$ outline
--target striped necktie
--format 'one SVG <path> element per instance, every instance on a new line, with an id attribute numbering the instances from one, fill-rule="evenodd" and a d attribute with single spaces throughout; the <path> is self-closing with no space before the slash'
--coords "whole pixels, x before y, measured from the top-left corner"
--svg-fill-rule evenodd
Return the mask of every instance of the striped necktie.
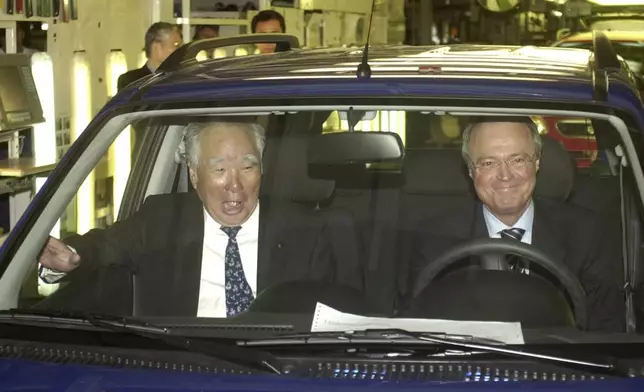
<path id="1" fill-rule="evenodd" d="M 505 258 L 507 258 L 508 265 L 510 270 L 526 274 L 529 274 L 528 262 L 515 255 L 509 255 Z M 525 230 L 520 228 L 511 228 L 499 231 L 501 238 L 511 240 L 521 241 L 525 233 Z"/>

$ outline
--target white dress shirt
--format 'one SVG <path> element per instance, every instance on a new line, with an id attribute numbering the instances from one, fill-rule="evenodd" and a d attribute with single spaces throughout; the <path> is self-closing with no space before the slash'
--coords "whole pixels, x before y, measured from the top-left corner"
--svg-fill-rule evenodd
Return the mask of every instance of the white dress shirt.
<path id="1" fill-rule="evenodd" d="M 516 228 L 523 229 L 525 232 L 520 241 L 526 244 L 532 244 L 532 238 L 534 214 L 534 203 L 531 201 L 529 206 L 514 226 L 508 226 L 502 222 L 489 210 L 487 206 L 483 205 L 483 214 L 490 238 L 501 238 L 500 231 L 507 229 Z"/>
<path id="2" fill-rule="evenodd" d="M 204 210 L 204 240 L 202 257 L 200 287 L 199 294 L 197 317 L 213 317 L 222 318 L 226 317 L 225 274 L 225 253 L 229 238 L 221 229 L 221 225 L 215 222 L 209 214 Z M 259 226 L 259 206 L 257 206 L 247 221 L 243 224 L 236 236 L 245 276 L 255 297 L 257 294 L 257 269 Z"/>
<path id="3" fill-rule="evenodd" d="M 531 201 L 529 206 L 516 223 L 512 226 L 508 226 L 502 222 L 489 210 L 487 206 L 483 205 L 483 214 L 490 238 L 501 238 L 500 232 L 507 229 L 516 228 L 523 229 L 525 232 L 521 239 L 521 242 L 527 244 L 531 244 L 532 240 L 534 213 L 534 203 Z M 523 262 L 519 272 L 529 275 L 530 274 L 529 263 Z"/>

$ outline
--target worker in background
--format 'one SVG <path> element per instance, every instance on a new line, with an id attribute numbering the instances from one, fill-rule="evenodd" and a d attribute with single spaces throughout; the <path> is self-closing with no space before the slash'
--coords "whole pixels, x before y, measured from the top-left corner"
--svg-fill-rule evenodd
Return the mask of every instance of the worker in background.
<path id="1" fill-rule="evenodd" d="M 147 61 L 145 65 L 141 68 L 129 71 L 121 75 L 118 80 L 117 87 L 119 91 L 134 82 L 154 72 L 178 47 L 182 45 L 182 39 L 179 28 L 172 24 L 164 22 L 157 22 L 150 26 L 145 35 L 145 50 Z"/>
<path id="2" fill-rule="evenodd" d="M 164 22 L 158 22 L 151 25 L 148 29 L 145 35 L 145 51 L 147 60 L 143 67 L 129 71 L 119 76 L 117 83 L 117 90 L 120 91 L 136 81 L 153 73 L 178 47 L 182 45 L 182 39 L 179 28 L 172 24 Z M 133 145 L 131 151 L 132 154 L 131 159 L 134 164 L 138 155 L 145 128 L 144 124 L 139 123 L 136 127 L 132 125 L 131 130 L 133 137 Z"/>
<path id="3" fill-rule="evenodd" d="M 260 33 L 285 33 L 286 30 L 284 17 L 278 12 L 271 10 L 264 10 L 256 14 L 251 21 L 251 31 L 253 34 Z M 275 52 L 276 44 L 256 44 L 261 54 L 271 53 Z"/>
<path id="4" fill-rule="evenodd" d="M 197 25 L 195 28 L 195 33 L 192 41 L 200 41 L 198 40 L 217 38 L 219 37 L 219 26 L 215 25 Z M 214 58 L 214 49 L 206 51 L 207 57 L 211 59 Z"/>

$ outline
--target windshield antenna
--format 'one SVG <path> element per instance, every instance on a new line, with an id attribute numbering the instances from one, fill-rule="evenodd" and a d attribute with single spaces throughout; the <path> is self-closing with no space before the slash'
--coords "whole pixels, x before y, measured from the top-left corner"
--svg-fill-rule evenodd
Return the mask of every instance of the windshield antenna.
<path id="1" fill-rule="evenodd" d="M 357 72 L 357 78 L 370 78 L 372 73 L 370 66 L 368 63 L 368 52 L 369 48 L 370 34 L 372 26 L 372 22 L 375 9 L 376 0 L 372 0 L 372 4 L 367 33 L 366 41 L 364 49 L 361 62 L 358 67 Z"/>

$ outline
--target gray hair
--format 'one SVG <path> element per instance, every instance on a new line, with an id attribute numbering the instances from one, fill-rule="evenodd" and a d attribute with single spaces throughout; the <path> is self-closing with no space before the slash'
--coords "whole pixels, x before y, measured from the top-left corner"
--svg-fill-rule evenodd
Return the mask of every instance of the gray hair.
<path id="1" fill-rule="evenodd" d="M 177 26 L 166 22 L 156 22 L 150 26 L 146 32 L 145 37 L 145 49 L 146 57 L 150 58 L 151 52 L 152 44 L 156 42 L 163 42 L 171 33 L 175 31 L 180 32 Z"/>
<path id="2" fill-rule="evenodd" d="M 538 159 L 541 155 L 543 143 L 540 134 L 538 131 L 537 125 L 531 121 L 516 121 L 511 118 L 504 120 L 503 118 L 495 119 L 494 122 L 518 122 L 525 125 L 529 129 L 535 148 L 535 154 Z M 483 123 L 483 121 L 478 121 L 469 124 L 464 130 L 462 136 L 462 156 L 465 162 L 470 167 L 473 163 L 469 154 L 469 143 L 471 135 L 477 126 Z"/>
<path id="3" fill-rule="evenodd" d="M 255 147 L 259 155 L 260 168 L 265 145 L 265 135 L 264 128 L 258 124 L 253 123 L 235 122 L 218 122 L 209 122 L 191 123 L 185 128 L 184 135 L 184 156 L 187 163 L 194 168 L 198 167 L 200 151 L 200 137 L 203 131 L 207 129 L 218 128 L 222 128 L 230 126 L 240 127 L 247 131 L 254 141 Z"/>

